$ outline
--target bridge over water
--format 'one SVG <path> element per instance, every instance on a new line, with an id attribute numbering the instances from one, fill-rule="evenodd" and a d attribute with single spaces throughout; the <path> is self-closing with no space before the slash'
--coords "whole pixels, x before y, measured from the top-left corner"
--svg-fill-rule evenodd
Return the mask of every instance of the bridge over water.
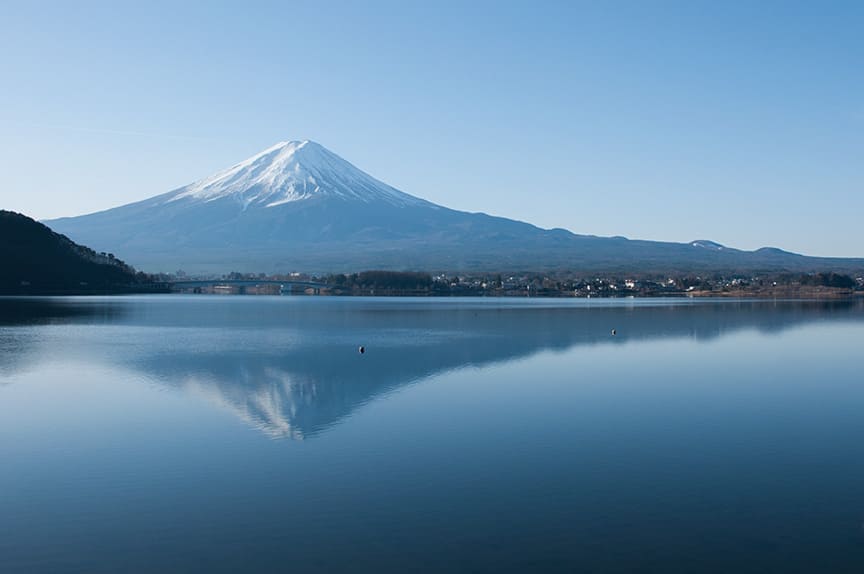
<path id="1" fill-rule="evenodd" d="M 312 288 L 315 294 L 319 293 L 321 289 L 332 287 L 328 284 L 311 281 L 291 281 L 246 279 L 240 280 L 210 279 L 202 279 L 200 280 L 187 280 L 173 281 L 166 284 L 174 291 L 191 290 L 206 288 L 229 287 L 236 287 L 241 290 L 247 287 L 256 287 L 266 285 L 278 285 L 281 293 L 303 292 L 307 289 Z"/>

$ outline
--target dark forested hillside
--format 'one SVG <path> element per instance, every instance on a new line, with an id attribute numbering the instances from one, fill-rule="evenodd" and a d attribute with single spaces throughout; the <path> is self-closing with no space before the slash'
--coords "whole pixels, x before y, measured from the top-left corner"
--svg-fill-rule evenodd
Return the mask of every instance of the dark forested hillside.
<path id="1" fill-rule="evenodd" d="M 133 290 L 149 282 L 149 277 L 134 270 L 112 254 L 99 253 L 73 242 L 63 235 L 57 234 L 44 225 L 18 213 L 0 210 L 0 294 L 18 294 L 120 292 Z"/>

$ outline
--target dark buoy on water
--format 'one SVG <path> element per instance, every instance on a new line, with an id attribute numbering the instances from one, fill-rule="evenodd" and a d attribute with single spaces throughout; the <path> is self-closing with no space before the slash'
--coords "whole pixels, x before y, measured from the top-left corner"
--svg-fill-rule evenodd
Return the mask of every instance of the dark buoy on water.
<path id="1" fill-rule="evenodd" d="M 616 328 L 615 330 L 614 327 L 611 331 L 611 335 L 613 335 L 613 336 L 617 334 Z"/>
<path id="2" fill-rule="evenodd" d="M 364 346 L 360 346 L 358 349 L 358 351 L 360 354 L 364 354 L 365 352 L 365 348 Z"/>

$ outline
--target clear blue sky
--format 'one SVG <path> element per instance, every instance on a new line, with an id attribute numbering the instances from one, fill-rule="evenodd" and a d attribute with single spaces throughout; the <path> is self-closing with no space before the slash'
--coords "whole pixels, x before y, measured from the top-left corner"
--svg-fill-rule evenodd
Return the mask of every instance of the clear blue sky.
<path id="1" fill-rule="evenodd" d="M 43 218 L 86 213 L 149 197 L 211 174 L 283 139 L 314 139 L 375 176 L 407 192 L 454 208 L 491 213 L 582 233 L 680 241 L 705 238 L 748 250 L 768 244 L 813 255 L 864 256 L 864 2 L 723 1 L 485 2 L 408 1 L 228 3 L 206 2 L 0 2 L 0 206 Z"/>

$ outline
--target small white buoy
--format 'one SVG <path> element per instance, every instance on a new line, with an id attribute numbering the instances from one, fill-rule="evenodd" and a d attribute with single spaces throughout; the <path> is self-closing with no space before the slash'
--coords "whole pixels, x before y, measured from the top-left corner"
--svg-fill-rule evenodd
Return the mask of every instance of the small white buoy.
<path id="1" fill-rule="evenodd" d="M 364 346 L 360 346 L 358 349 L 358 350 L 360 354 L 364 354 L 365 352 L 365 348 Z"/>
<path id="2" fill-rule="evenodd" d="M 615 330 L 614 327 L 611 331 L 611 333 L 613 336 L 617 334 L 616 328 Z"/>

